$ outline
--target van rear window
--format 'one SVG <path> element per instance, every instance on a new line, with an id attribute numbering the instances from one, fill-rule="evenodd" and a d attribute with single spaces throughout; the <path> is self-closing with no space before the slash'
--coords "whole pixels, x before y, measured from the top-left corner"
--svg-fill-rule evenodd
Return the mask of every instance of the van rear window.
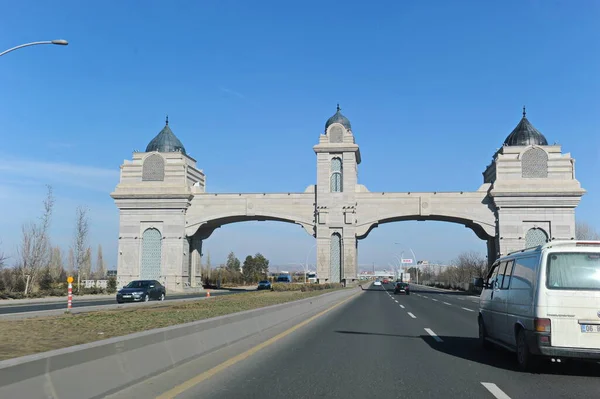
<path id="1" fill-rule="evenodd" d="M 547 267 L 547 288 L 551 289 L 566 290 L 600 290 L 600 253 L 552 253 L 548 256 Z"/>

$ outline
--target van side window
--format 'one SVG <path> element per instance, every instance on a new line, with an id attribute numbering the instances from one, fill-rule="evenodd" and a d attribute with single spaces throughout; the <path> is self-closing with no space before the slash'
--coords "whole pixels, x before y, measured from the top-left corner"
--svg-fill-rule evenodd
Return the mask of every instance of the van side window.
<path id="1" fill-rule="evenodd" d="M 494 283 L 496 281 L 498 273 L 499 268 L 499 264 L 494 264 L 491 269 L 488 275 L 487 281 L 490 287 L 491 288 L 495 288 Z"/>
<path id="2" fill-rule="evenodd" d="M 536 277 L 536 271 L 540 258 L 539 254 L 536 256 L 532 256 L 516 259 L 513 269 L 511 287 L 513 289 L 531 289 Z"/>
<path id="3" fill-rule="evenodd" d="M 504 272 L 504 277 L 502 282 L 501 289 L 508 289 L 510 284 L 512 271 L 513 269 L 514 260 L 512 260 L 507 262 L 505 271 Z"/>
<path id="4" fill-rule="evenodd" d="M 496 289 L 500 289 L 502 285 L 506 267 L 507 262 L 505 261 L 506 262 L 501 262 L 499 267 L 497 277 L 494 288 Z"/>

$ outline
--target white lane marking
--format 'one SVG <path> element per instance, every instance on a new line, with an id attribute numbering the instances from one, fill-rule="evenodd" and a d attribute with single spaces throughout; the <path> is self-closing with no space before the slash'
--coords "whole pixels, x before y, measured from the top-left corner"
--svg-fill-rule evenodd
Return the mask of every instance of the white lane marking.
<path id="1" fill-rule="evenodd" d="M 424 328 L 424 330 L 438 342 L 443 342 L 443 340 L 436 335 L 432 330 L 428 328 Z"/>
<path id="2" fill-rule="evenodd" d="M 405 306 L 401 304 L 399 305 L 403 310 L 405 307 Z"/>
<path id="3" fill-rule="evenodd" d="M 459 297 L 456 298 L 460 300 L 465 300 L 465 298 Z"/>
<path id="4" fill-rule="evenodd" d="M 398 303 L 398 300 L 395 300 L 396 303 Z"/>
<path id="5" fill-rule="evenodd" d="M 464 307 L 462 307 L 462 309 L 467 311 L 474 312 L 474 310 Z"/>
<path id="6" fill-rule="evenodd" d="M 425 298 L 430 299 L 426 296 L 422 296 Z"/>
<path id="7" fill-rule="evenodd" d="M 409 312 L 407 312 L 408 314 L 411 318 L 415 318 L 416 320 L 416 317 L 413 313 Z"/>
<path id="8" fill-rule="evenodd" d="M 431 300 L 438 302 L 438 300 L 436 299 L 431 298 L 433 299 Z"/>
<path id="9" fill-rule="evenodd" d="M 500 399 L 511 399 L 508 395 L 503 392 L 497 385 L 493 383 L 481 382 L 481 383 L 495 398 Z"/>
<path id="10" fill-rule="evenodd" d="M 444 304 L 452 306 L 451 305 L 451 304 L 447 302 L 443 302 Z"/>

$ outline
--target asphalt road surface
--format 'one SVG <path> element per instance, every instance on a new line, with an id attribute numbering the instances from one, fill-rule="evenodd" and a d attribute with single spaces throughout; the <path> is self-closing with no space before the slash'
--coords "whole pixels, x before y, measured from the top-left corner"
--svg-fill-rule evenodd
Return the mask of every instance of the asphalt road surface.
<path id="1" fill-rule="evenodd" d="M 480 349 L 477 340 L 477 320 L 478 298 L 467 295 L 443 292 L 414 286 L 410 296 L 393 294 L 391 285 L 370 288 L 332 311 L 248 356 L 234 361 L 228 359 L 241 354 L 240 350 L 212 354 L 219 359 L 198 359 L 196 364 L 180 366 L 141 384 L 145 389 L 153 385 L 151 398 L 185 384 L 184 379 L 197 381 L 187 385 L 185 391 L 176 395 L 176 399 L 191 398 L 363 398 L 367 397 L 386 398 L 524 398 L 596 398 L 600 391 L 600 368 L 597 364 L 547 363 L 536 374 L 517 371 L 514 355 L 498 348 L 487 352 Z M 144 390 L 132 387 L 123 397 L 134 398 Z M 203 363 L 212 361 L 221 365 L 203 372 Z"/>
<path id="2" fill-rule="evenodd" d="M 66 306 L 66 299 L 60 302 L 34 303 L 19 305 L 0 305 L 0 314 L 9 314 L 27 312 L 35 312 L 58 309 L 64 309 Z M 116 304 L 116 296 L 112 299 L 95 299 L 77 300 L 77 296 L 73 296 L 72 308 L 95 306 Z M 175 294 L 166 296 L 165 300 L 183 299 L 187 298 L 202 297 L 206 296 L 206 293 L 198 293 L 196 294 Z M 211 296 L 227 295 L 245 292 L 246 291 L 211 291 Z"/>

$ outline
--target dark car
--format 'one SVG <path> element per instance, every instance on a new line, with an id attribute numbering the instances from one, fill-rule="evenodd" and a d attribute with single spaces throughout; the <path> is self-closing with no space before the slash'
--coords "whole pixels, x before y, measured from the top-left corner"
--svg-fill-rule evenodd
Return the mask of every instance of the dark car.
<path id="1" fill-rule="evenodd" d="M 398 282 L 396 284 L 395 283 L 394 294 L 398 294 L 403 293 L 407 295 L 411 294 L 410 293 L 410 288 L 408 283 L 402 282 Z"/>
<path id="2" fill-rule="evenodd" d="M 258 282 L 257 290 L 271 290 L 272 287 L 270 282 L 266 280 L 265 280 Z"/>
<path id="3" fill-rule="evenodd" d="M 152 299 L 163 301 L 165 299 L 166 293 L 165 287 L 156 280 L 136 280 L 132 281 L 117 292 L 116 298 L 118 303 L 143 301 L 146 302 Z"/>

